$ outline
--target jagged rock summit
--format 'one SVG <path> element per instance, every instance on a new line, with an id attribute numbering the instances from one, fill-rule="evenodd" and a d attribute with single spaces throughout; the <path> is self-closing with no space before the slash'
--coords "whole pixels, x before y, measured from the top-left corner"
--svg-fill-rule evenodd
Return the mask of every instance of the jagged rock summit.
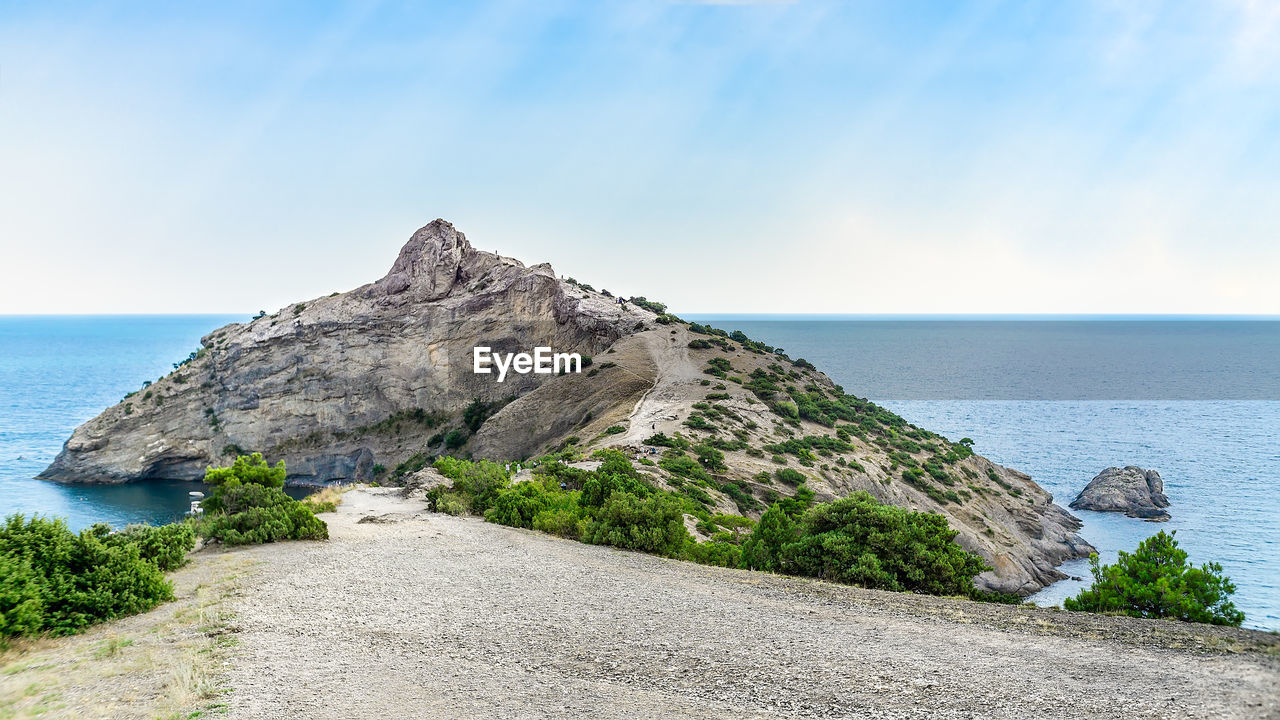
<path id="1" fill-rule="evenodd" d="M 963 546 L 986 557 L 993 569 L 977 579 L 982 588 L 1026 594 L 1064 577 L 1056 565 L 1094 550 L 1076 532 L 1081 524 L 1029 477 L 974 454 L 967 444 L 950 442 L 840 388 L 810 364 L 746 337 L 682 321 L 640 297 L 623 304 L 606 291 L 560 277 L 546 264 L 532 266 L 475 248 L 449 223 L 438 219 L 413 234 L 384 278 L 353 290 L 293 304 L 274 313 L 217 329 L 202 338 L 200 349 L 167 376 L 148 384 L 76 429 L 42 478 L 64 482 L 116 483 L 154 479 L 198 480 L 206 469 L 253 450 L 286 463 L 292 485 L 375 480 L 385 484 L 419 484 L 432 456 L 447 453 L 499 460 L 525 459 L 556 449 L 615 447 L 651 461 L 637 466 L 655 485 L 686 494 L 715 513 L 758 515 L 779 496 L 796 494 L 798 481 L 821 501 L 864 490 L 886 503 L 945 514 Z M 481 345 L 501 353 L 528 352 L 539 345 L 584 356 L 582 373 L 497 375 L 473 373 L 473 349 Z M 710 481 L 694 481 L 662 465 L 656 434 L 724 453 Z"/>
<path id="2" fill-rule="evenodd" d="M 1171 504 L 1163 491 L 1162 478 L 1156 470 L 1148 470 L 1135 466 L 1127 466 L 1123 468 L 1110 467 L 1098 474 L 1078 495 L 1070 504 L 1070 508 L 1106 512 L 1124 512 L 1127 516 L 1155 522 L 1169 520 L 1171 516 L 1166 509 Z"/>

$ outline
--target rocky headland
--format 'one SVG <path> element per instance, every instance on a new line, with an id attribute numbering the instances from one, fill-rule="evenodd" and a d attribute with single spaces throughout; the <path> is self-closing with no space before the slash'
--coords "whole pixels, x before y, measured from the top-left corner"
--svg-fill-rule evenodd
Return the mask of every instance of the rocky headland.
<path id="1" fill-rule="evenodd" d="M 117 483 L 158 479 L 198 480 L 206 469 L 253 450 L 286 462 L 293 485 L 365 480 L 400 485 L 439 453 L 512 461 L 571 446 L 588 452 L 607 445 L 647 455 L 652 435 L 682 436 L 723 449 L 724 465 L 704 491 L 717 512 L 755 516 L 772 500 L 795 492 L 795 485 L 774 480 L 783 465 L 798 472 L 819 501 L 864 489 L 885 503 L 944 514 L 965 548 L 983 555 L 994 569 L 978 577 L 980 588 L 1026 594 L 1065 577 L 1055 566 L 1094 550 L 1076 533 L 1081 524 L 1028 476 L 972 453 L 969 443 L 948 441 L 842 389 L 812 365 L 739 334 L 719 333 L 666 314 L 663 306 L 637 298 L 621 304 L 607 292 L 557 275 L 548 264 L 527 266 L 514 259 L 476 250 L 451 224 L 438 219 L 414 233 L 385 277 L 353 290 L 290 305 L 274 313 L 212 331 L 184 364 L 77 428 L 42 478 L 63 482 Z M 527 352 L 538 345 L 581 354 L 588 365 L 580 373 L 484 375 L 472 372 L 472 349 L 478 345 L 503 353 Z M 655 466 L 643 466 L 653 484 L 676 488 L 680 480 Z"/>
<path id="2" fill-rule="evenodd" d="M 1163 492 L 1162 478 L 1156 470 L 1148 470 L 1135 466 L 1127 466 L 1123 468 L 1111 467 L 1096 475 L 1069 505 L 1073 509 L 1106 512 L 1123 512 L 1128 516 L 1154 522 L 1167 521 L 1171 517 L 1167 509 L 1171 503 Z"/>

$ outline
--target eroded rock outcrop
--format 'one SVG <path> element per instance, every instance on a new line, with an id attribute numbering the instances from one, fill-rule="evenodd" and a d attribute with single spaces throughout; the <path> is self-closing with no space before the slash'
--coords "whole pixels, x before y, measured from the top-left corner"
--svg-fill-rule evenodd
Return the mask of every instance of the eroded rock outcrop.
<path id="1" fill-rule="evenodd" d="M 1166 521 L 1170 519 L 1168 498 L 1163 492 L 1162 478 L 1157 471 L 1144 469 L 1136 466 L 1128 466 L 1123 468 L 1110 467 L 1098 474 L 1069 505 L 1074 509 L 1108 512 L 1124 512 L 1127 516 L 1152 521 Z"/>
<path id="2" fill-rule="evenodd" d="M 514 259 L 476 250 L 448 223 L 439 219 L 414 233 L 385 277 L 355 290 L 288 306 L 269 316 L 226 326 L 207 335 L 193 360 L 77 428 L 42 478 L 67 482 L 122 482 L 151 479 L 199 479 L 207 466 L 229 462 L 236 454 L 253 451 L 287 463 L 290 484 L 376 479 L 420 493 L 442 480 L 429 466 L 430 457 L 447 452 L 505 461 L 529 458 L 554 448 L 615 446 L 651 460 L 638 466 L 656 484 L 697 498 L 715 512 L 758 516 L 770 501 L 797 492 L 794 484 L 774 481 L 780 461 L 800 473 L 819 501 L 864 489 L 886 503 L 945 514 L 963 546 L 986 557 L 993 569 L 977 578 L 981 588 L 1026 594 L 1064 577 L 1056 565 L 1094 550 L 1076 533 L 1081 524 L 1026 475 L 991 462 L 864 400 L 850 396 L 817 369 L 739 336 L 707 336 L 680 322 L 555 275 L 549 264 L 527 267 Z M 543 346 L 593 357 L 582 373 L 485 375 L 472 372 L 472 349 L 482 345 L 507 354 Z M 652 463 L 661 457 L 647 440 L 656 433 L 714 445 L 724 453 L 712 481 L 694 483 Z"/>
<path id="3" fill-rule="evenodd" d="M 538 386 L 551 376 L 509 373 L 502 383 L 472 372 L 472 348 L 481 344 L 502 352 L 526 352 L 539 345 L 592 355 L 602 351 L 653 314 L 581 292 L 558 279 L 548 264 L 527 267 L 515 260 L 474 249 L 451 224 L 438 219 L 414 233 L 384 278 L 352 291 L 297 303 L 248 323 L 228 325 L 205 336 L 195 359 L 77 428 L 42 478 L 63 482 L 114 483 L 150 479 L 199 479 L 207 466 L 223 462 L 240 452 L 257 451 L 288 464 L 290 484 L 373 479 L 375 466 L 392 466 L 421 449 L 425 440 L 457 427 L 458 413 L 474 402 L 489 404 L 485 412 Z M 494 451 L 512 455 L 555 434 L 555 429 L 533 429 L 513 448 L 496 442 Z"/>

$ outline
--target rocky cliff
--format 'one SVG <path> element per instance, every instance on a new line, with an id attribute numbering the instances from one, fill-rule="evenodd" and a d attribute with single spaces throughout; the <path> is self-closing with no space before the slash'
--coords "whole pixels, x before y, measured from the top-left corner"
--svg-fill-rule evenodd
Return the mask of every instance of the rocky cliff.
<path id="1" fill-rule="evenodd" d="M 292 484 L 403 479 L 432 455 L 448 452 L 505 460 L 528 458 L 553 448 L 617 446 L 657 460 L 655 434 L 716 448 L 724 455 L 713 484 L 691 489 L 722 512 L 755 515 L 774 497 L 795 493 L 796 474 L 776 474 L 781 467 L 794 471 L 821 501 L 864 488 L 885 502 L 944 513 L 959 532 L 958 542 L 988 558 L 994 569 L 979 578 L 985 588 L 1027 593 L 1065 576 L 1054 566 L 1093 549 L 1075 533 L 1080 524 L 1029 477 L 973 454 L 969 448 L 910 425 L 890 412 L 849 394 L 812 366 L 752 340 L 681 321 L 649 303 L 619 303 L 610 295 L 556 276 L 548 264 L 527 267 L 513 259 L 476 250 L 448 223 L 439 219 L 414 233 L 385 277 L 349 292 L 301 302 L 246 323 L 226 326 L 207 335 L 188 362 L 77 428 L 42 478 L 66 482 L 122 482 L 151 479 L 199 479 L 208 465 L 228 462 L 238 453 L 257 451 L 287 464 Z M 472 372 L 472 349 L 482 345 L 507 354 L 545 346 L 591 358 L 582 373 L 485 375 Z M 645 466 L 656 483 L 687 489 L 687 480 L 656 466 Z"/>

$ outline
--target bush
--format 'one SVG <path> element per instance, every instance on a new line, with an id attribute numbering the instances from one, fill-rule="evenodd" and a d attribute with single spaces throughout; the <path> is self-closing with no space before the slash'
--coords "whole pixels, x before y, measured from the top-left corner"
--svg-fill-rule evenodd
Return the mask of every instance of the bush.
<path id="1" fill-rule="evenodd" d="M 600 507 L 616 492 L 622 492 L 641 497 L 649 496 L 654 489 L 640 477 L 623 453 L 614 449 L 604 449 L 594 453 L 593 457 L 601 458 L 603 461 L 600 467 L 583 481 L 580 504 L 587 507 Z"/>
<path id="2" fill-rule="evenodd" d="M 61 519 L 11 515 L 0 528 L 0 637 L 43 632 L 70 634 L 96 622 L 142 612 L 173 598 L 172 588 L 157 563 L 145 558 L 138 544 L 120 538 L 108 540 L 109 526 L 97 525 L 78 534 L 72 533 Z"/>
<path id="3" fill-rule="evenodd" d="M 582 539 L 586 542 L 646 552 L 671 557 L 679 556 L 689 538 L 683 523 L 683 512 L 679 502 L 665 495 L 654 495 L 643 499 L 627 492 L 613 492 L 599 510 L 594 519 L 584 524 Z"/>
<path id="4" fill-rule="evenodd" d="M 523 482 L 511 489 L 501 493 L 488 509 L 483 513 L 486 521 L 513 527 L 532 529 L 534 517 L 540 512 L 547 509 L 550 504 L 550 498 L 541 485 L 533 482 Z"/>
<path id="5" fill-rule="evenodd" d="M 467 435 L 461 430 L 455 428 L 445 435 L 443 439 L 446 448 L 452 450 L 458 449 L 467 442 Z"/>
<path id="6" fill-rule="evenodd" d="M 4 638 L 39 633 L 44 623 L 44 603 L 41 580 L 31 568 L 29 561 L 0 554 L 0 647 L 3 647 Z"/>
<path id="7" fill-rule="evenodd" d="M 763 515 L 748 539 L 743 543 L 740 566 L 746 569 L 769 571 L 776 571 L 779 567 L 779 559 L 783 546 L 795 539 L 795 530 L 792 522 L 780 505 L 773 505 Z"/>
<path id="8" fill-rule="evenodd" d="M 721 473 L 727 471 L 727 466 L 724 460 L 724 453 L 709 444 L 703 444 L 694 447 L 693 450 L 698 456 L 699 462 L 711 472 L 716 473 Z"/>
<path id="9" fill-rule="evenodd" d="M 319 540 L 328 539 L 327 525 L 314 514 L 310 508 L 280 492 L 290 502 L 267 506 L 254 506 L 237 513 L 215 515 L 206 519 L 201 530 L 206 536 L 230 545 L 257 544 L 289 540 Z"/>
<path id="10" fill-rule="evenodd" d="M 611 435 L 624 433 L 626 429 L 622 426 L 618 425 L 612 425 L 604 430 L 602 434 L 605 435 Z"/>
<path id="11" fill-rule="evenodd" d="M 237 456 L 230 466 L 217 468 L 211 467 L 206 470 L 204 482 L 214 487 L 210 495 L 201 503 L 206 513 L 227 511 L 225 500 L 227 493 L 246 485 L 265 488 L 283 488 L 287 473 L 283 460 L 272 467 L 264 460 L 261 453 Z"/>
<path id="12" fill-rule="evenodd" d="M 958 531 L 951 530 L 942 514 L 917 512 L 880 503 L 863 490 L 848 497 L 815 507 L 806 514 L 800 524 L 798 540 L 783 546 L 778 561 L 782 571 L 872 588 L 942 595 L 966 595 L 971 591 L 973 578 L 988 568 L 980 557 L 966 551 L 953 541 Z"/>
<path id="13" fill-rule="evenodd" d="M 562 537 L 573 539 L 577 539 L 581 536 L 582 519 L 578 514 L 568 509 L 557 508 L 544 510 L 535 515 L 532 524 L 533 529 Z"/>
<path id="14" fill-rule="evenodd" d="M 435 511 L 455 516 L 458 516 L 470 513 L 470 503 L 467 497 L 459 493 L 446 492 L 439 495 L 435 501 Z"/>
<path id="15" fill-rule="evenodd" d="M 1187 553 L 1179 548 L 1174 533 L 1160 532 L 1140 542 L 1135 553 L 1120 552 L 1116 565 L 1101 565 L 1096 554 L 1091 554 L 1089 561 L 1094 584 L 1073 598 L 1067 598 L 1062 605 L 1068 610 L 1094 612 L 1114 612 L 1143 618 L 1172 618 L 1184 621 L 1239 626 L 1245 617 L 1229 599 L 1236 589 L 1217 562 L 1196 568 L 1187 564 Z"/>
<path id="16" fill-rule="evenodd" d="M 676 476 L 704 483 L 711 483 L 711 477 L 696 460 L 678 451 L 668 451 L 660 461 L 658 466 Z"/>
<path id="17" fill-rule="evenodd" d="M 685 558 L 690 561 L 706 565 L 711 565 L 725 567 L 738 567 L 740 563 L 742 548 L 732 543 L 719 541 L 712 541 L 703 543 L 690 542 L 686 550 Z"/>
<path id="18" fill-rule="evenodd" d="M 441 457 L 434 463 L 434 467 L 453 482 L 451 490 L 458 495 L 465 496 L 470 511 L 483 515 L 508 485 L 510 474 L 504 465 L 484 460 L 474 462 L 448 457 Z"/>
<path id="19" fill-rule="evenodd" d="M 776 478 L 783 483 L 793 486 L 797 486 L 805 481 L 805 474 L 791 468 L 779 468 L 775 473 Z"/>
<path id="20" fill-rule="evenodd" d="M 168 572 L 185 565 L 187 553 L 195 547 L 195 533 L 193 527 L 187 523 L 175 523 L 162 526 L 130 525 L 121 532 L 104 537 L 105 542 L 115 545 L 126 544 L 137 545 L 141 558 L 155 564 L 161 571 Z"/>
<path id="21" fill-rule="evenodd" d="M 271 467 L 258 452 L 248 456 L 238 456 L 231 466 L 207 469 L 204 481 L 213 487 L 209 497 L 202 503 L 206 515 L 198 522 L 198 530 L 204 536 L 232 545 L 265 543 L 286 540 L 315 540 L 328 538 L 327 525 L 315 515 L 311 507 L 288 496 L 282 491 L 287 469 L 282 461 Z"/>

